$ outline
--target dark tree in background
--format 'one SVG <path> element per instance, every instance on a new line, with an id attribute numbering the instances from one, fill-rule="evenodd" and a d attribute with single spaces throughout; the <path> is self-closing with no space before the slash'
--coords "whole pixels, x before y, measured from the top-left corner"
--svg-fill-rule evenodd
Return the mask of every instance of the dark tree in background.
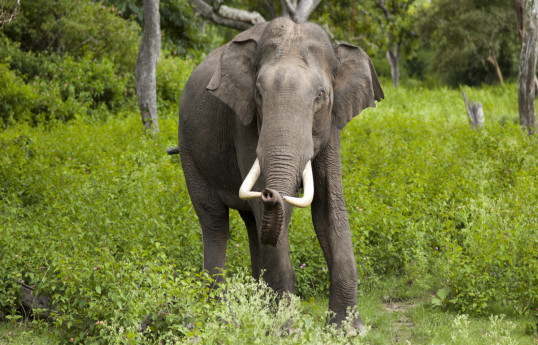
<path id="1" fill-rule="evenodd" d="M 387 61 L 390 69 L 386 73 L 390 73 L 394 87 L 399 85 L 401 74 L 400 67 L 402 60 L 407 60 L 413 56 L 418 47 L 418 34 L 414 27 L 418 10 L 424 6 L 424 0 L 325 0 L 320 6 L 319 17 L 312 19 L 330 29 L 336 39 L 360 46 L 376 61 L 376 69 L 384 75 L 384 69 L 379 67 L 381 57 Z"/>
<path id="2" fill-rule="evenodd" d="M 144 26 L 136 66 L 136 87 L 139 107 L 144 128 L 149 129 L 155 134 L 159 131 L 157 112 L 156 77 L 156 70 L 159 58 L 161 45 L 160 17 L 159 12 L 159 0 L 144 0 Z"/>
<path id="3" fill-rule="evenodd" d="M 376 0 L 375 5 L 382 13 L 382 20 L 380 20 L 380 24 L 386 37 L 386 41 L 385 46 L 387 59 L 390 64 L 393 87 L 397 87 L 400 79 L 400 70 L 399 66 L 400 58 L 400 50 L 405 41 L 416 35 L 412 30 L 412 21 L 409 19 L 412 17 L 409 12 L 410 8 L 414 4 L 415 0 Z"/>
<path id="4" fill-rule="evenodd" d="M 200 52 L 206 50 L 209 42 L 207 37 L 200 28 L 201 21 L 199 17 L 187 0 L 159 0 L 160 25 L 162 42 L 162 47 L 181 56 L 190 55 L 196 55 Z M 131 19 L 135 21 L 142 27 L 144 26 L 144 17 L 143 0 L 105 0 L 106 6 L 115 6 L 118 10 L 118 14 L 123 18 L 128 20 Z"/>
<path id="5" fill-rule="evenodd" d="M 431 3 L 418 18 L 418 29 L 421 33 L 422 47 L 433 51 L 433 59 L 431 63 L 433 70 L 437 70 L 444 81 L 454 86 L 462 84 L 473 85 L 479 85 L 485 82 L 503 81 L 506 76 L 513 77 L 517 75 L 518 40 L 517 33 L 515 29 L 517 25 L 511 3 L 505 0 L 436 0 Z"/>
<path id="6" fill-rule="evenodd" d="M 538 0 L 513 0 L 518 20 L 518 24 L 521 41 L 521 51 L 519 67 L 518 99 L 519 117 L 521 126 L 527 129 L 529 135 L 535 134 L 538 128 L 537 123 L 535 104 L 536 86 L 536 66 L 538 55 L 538 37 L 537 33 L 538 27 Z"/>

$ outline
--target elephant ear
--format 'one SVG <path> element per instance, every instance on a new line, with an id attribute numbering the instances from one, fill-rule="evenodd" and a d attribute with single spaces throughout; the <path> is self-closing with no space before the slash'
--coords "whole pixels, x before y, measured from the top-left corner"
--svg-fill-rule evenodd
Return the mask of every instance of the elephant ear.
<path id="1" fill-rule="evenodd" d="M 338 59 L 338 68 L 335 79 L 334 88 L 333 119 L 338 129 L 342 129 L 353 117 L 357 115 L 364 109 L 368 107 L 375 107 L 375 101 L 379 101 L 384 98 L 384 94 L 379 82 L 375 69 L 369 57 L 361 48 L 346 44 L 340 44 L 334 49 Z"/>
<path id="2" fill-rule="evenodd" d="M 252 121 L 255 110 L 254 89 L 255 91 L 255 58 L 257 47 L 257 42 L 259 41 L 267 23 L 261 23 L 235 36 L 233 40 L 227 44 L 216 67 L 212 77 L 207 87 L 207 90 L 231 108 L 236 114 L 244 125 L 248 125 Z"/>

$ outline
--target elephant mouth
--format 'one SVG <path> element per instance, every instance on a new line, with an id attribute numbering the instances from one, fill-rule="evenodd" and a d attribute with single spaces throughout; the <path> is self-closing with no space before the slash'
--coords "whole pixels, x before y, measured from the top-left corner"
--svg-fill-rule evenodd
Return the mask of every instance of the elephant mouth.
<path id="1" fill-rule="evenodd" d="M 254 185 L 258 179 L 261 173 L 260 165 L 257 158 L 242 184 L 239 191 L 239 196 L 242 200 L 261 199 L 264 206 L 261 231 L 261 243 L 276 246 L 281 233 L 284 228 L 285 220 L 284 201 L 290 205 L 303 208 L 308 207 L 312 202 L 314 194 L 314 187 L 312 169 L 310 160 L 308 161 L 303 172 L 302 177 L 304 192 L 302 197 L 281 196 L 279 192 L 275 190 L 267 188 L 260 192 L 251 191 Z"/>
<path id="2" fill-rule="evenodd" d="M 304 191 L 303 196 L 301 197 L 283 196 L 283 200 L 294 206 L 304 208 L 308 207 L 312 203 L 314 192 L 313 174 L 312 172 L 311 161 L 308 161 L 304 169 L 302 176 Z M 256 159 L 251 169 L 244 180 L 239 191 L 239 198 L 243 200 L 262 198 L 262 192 L 255 192 L 251 190 L 261 174 L 261 171 L 258 158 Z"/>

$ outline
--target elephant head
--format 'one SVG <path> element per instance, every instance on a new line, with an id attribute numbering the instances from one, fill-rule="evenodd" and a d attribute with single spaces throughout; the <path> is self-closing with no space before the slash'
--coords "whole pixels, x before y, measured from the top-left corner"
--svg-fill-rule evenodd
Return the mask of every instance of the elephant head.
<path id="1" fill-rule="evenodd" d="M 367 107 L 375 107 L 374 99 L 378 101 L 384 97 L 374 68 L 367 54 L 358 47 L 343 44 L 333 47 L 326 32 L 320 26 L 310 23 L 297 24 L 288 19 L 280 18 L 268 23 L 260 24 L 236 36 L 225 48 L 207 89 L 235 112 L 241 124 L 245 126 L 256 125 L 259 137 L 256 149 L 257 157 L 240 190 L 240 199 L 260 198 L 263 202 L 262 243 L 276 245 L 280 234 L 289 222 L 292 206 L 308 207 L 314 196 L 311 162 L 322 148 L 329 143 L 332 127 L 342 129 L 348 121 Z M 261 175 L 266 187 L 262 192 L 251 192 L 252 188 Z M 303 197 L 295 198 L 302 183 L 304 191 Z"/>

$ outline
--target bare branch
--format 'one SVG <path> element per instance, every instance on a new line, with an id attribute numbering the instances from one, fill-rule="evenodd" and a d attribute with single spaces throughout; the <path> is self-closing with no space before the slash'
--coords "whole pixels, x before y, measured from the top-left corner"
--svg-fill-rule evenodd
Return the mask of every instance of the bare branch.
<path id="1" fill-rule="evenodd" d="M 306 22 L 312 13 L 320 3 L 322 1 L 320 0 L 301 0 L 299 4 L 297 5 L 295 13 L 293 16 L 294 21 L 298 23 L 301 23 Z"/>
<path id="2" fill-rule="evenodd" d="M 227 18 L 233 20 L 247 22 L 251 23 L 253 25 L 265 22 L 265 19 L 257 11 L 250 12 L 243 10 L 233 8 L 223 5 L 219 9 L 219 13 L 222 17 Z"/>
<path id="3" fill-rule="evenodd" d="M 390 12 L 386 6 L 383 0 L 378 0 L 380 1 L 376 1 L 376 5 L 383 11 L 388 22 L 389 20 L 390 22 Z"/>
<path id="4" fill-rule="evenodd" d="M 1 2 L 0 0 L 0 30 L 4 25 L 9 23 L 15 19 L 19 12 L 20 6 L 20 0 L 13 0 L 11 6 L 5 6 L 6 1 L 2 0 Z"/>
<path id="5" fill-rule="evenodd" d="M 265 18 L 256 11 L 248 11 L 230 7 L 222 4 L 223 0 L 187 0 L 195 6 L 196 10 L 202 18 L 209 20 L 217 24 L 241 30 L 245 30 L 256 24 L 266 22 Z M 295 22 L 300 23 L 307 21 L 310 16 L 315 9 L 320 4 L 321 0 L 286 0 L 281 0 L 283 16 L 293 19 Z M 275 14 L 274 8 L 271 4 L 269 0 L 264 0 L 271 13 Z"/>
<path id="6" fill-rule="evenodd" d="M 210 6 L 208 3 L 202 0 L 187 0 L 194 5 L 197 11 L 201 16 L 203 18 L 211 21 L 217 24 L 240 30 L 245 30 L 258 23 L 265 22 L 265 19 L 256 11 L 251 12 L 243 10 L 237 9 L 222 5 L 222 0 L 217 0 L 212 3 L 214 5 L 218 3 L 218 12 L 216 11 L 214 6 Z"/>
<path id="7" fill-rule="evenodd" d="M 289 11 L 292 15 L 295 15 L 297 8 L 297 1 L 295 0 L 294 1 L 290 0 L 285 0 L 286 6 Z"/>
<path id="8" fill-rule="evenodd" d="M 281 0 L 282 14 L 282 16 L 287 18 L 291 18 L 290 13 L 288 6 L 286 2 L 286 0 Z"/>
<path id="9" fill-rule="evenodd" d="M 218 11 L 220 7 L 224 1 L 225 0 L 212 0 L 212 7 L 215 12 L 219 12 Z"/>

